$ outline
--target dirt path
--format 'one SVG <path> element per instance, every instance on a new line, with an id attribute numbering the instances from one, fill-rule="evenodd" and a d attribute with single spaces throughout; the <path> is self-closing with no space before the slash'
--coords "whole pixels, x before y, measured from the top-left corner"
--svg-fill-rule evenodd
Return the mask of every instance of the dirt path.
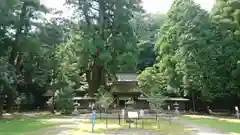
<path id="1" fill-rule="evenodd" d="M 105 134 L 108 135 L 159 135 L 160 133 L 161 132 L 151 130 L 141 129 L 136 128 L 133 128 L 129 129 L 121 129 L 115 130 L 105 131 Z"/>
<path id="2" fill-rule="evenodd" d="M 88 121 L 90 119 L 84 119 L 77 117 L 66 117 L 64 118 L 55 118 L 49 119 L 49 122 L 57 123 L 59 125 L 57 126 L 51 127 L 43 129 L 38 130 L 27 134 L 25 135 L 159 135 L 159 132 L 150 130 L 138 129 L 133 128 L 129 129 L 118 129 L 121 127 L 117 124 L 112 124 L 107 127 L 112 128 L 114 129 L 110 130 L 103 131 L 105 132 L 103 133 L 92 133 L 91 130 L 91 124 L 89 123 L 84 122 L 84 121 Z M 95 130 L 100 130 L 105 129 L 105 124 L 101 125 L 102 124 L 98 124 L 97 126 L 96 124 Z M 77 130 L 80 129 L 79 131 Z"/>

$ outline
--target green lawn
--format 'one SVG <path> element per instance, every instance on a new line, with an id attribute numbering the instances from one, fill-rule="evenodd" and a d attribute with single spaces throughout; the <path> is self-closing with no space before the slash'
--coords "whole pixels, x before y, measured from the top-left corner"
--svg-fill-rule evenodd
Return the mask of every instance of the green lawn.
<path id="1" fill-rule="evenodd" d="M 37 130 L 41 128 L 44 128 L 49 126 L 53 126 L 53 124 L 49 122 L 45 121 L 47 120 L 47 117 L 42 117 L 40 118 L 28 118 L 17 120 L 0 120 L 0 135 L 24 135 L 29 132 Z"/>
<path id="2" fill-rule="evenodd" d="M 147 129 L 158 130 L 163 133 L 170 135 L 184 135 L 186 132 L 183 126 L 182 125 L 174 124 L 173 123 L 169 124 L 169 122 L 164 120 L 160 120 L 159 122 L 160 128 L 158 128 L 158 125 L 156 120 L 150 119 L 145 119 L 144 122 L 144 129 Z M 109 119 L 108 122 L 108 128 L 106 128 L 106 123 L 105 119 L 100 120 L 99 118 L 98 120 L 97 118 L 94 132 L 100 134 L 104 133 L 105 130 L 114 129 L 119 129 L 121 128 L 119 124 L 118 119 Z M 84 121 L 81 125 L 80 124 L 78 129 L 75 129 L 73 135 L 92 133 L 91 125 L 91 121 L 86 121 L 84 124 Z M 141 125 L 141 119 L 140 121 L 139 119 L 137 128 L 142 128 Z M 124 127 L 124 128 L 128 128 L 128 123 L 125 122 Z M 136 124 L 131 124 L 132 129 L 133 128 L 136 128 Z"/>
<path id="3" fill-rule="evenodd" d="M 196 118 L 187 116 L 183 116 L 179 118 L 181 119 L 190 120 L 195 122 L 203 124 L 208 125 L 215 128 L 228 132 L 240 133 L 240 119 L 239 121 L 235 119 L 231 119 L 215 118 Z"/>

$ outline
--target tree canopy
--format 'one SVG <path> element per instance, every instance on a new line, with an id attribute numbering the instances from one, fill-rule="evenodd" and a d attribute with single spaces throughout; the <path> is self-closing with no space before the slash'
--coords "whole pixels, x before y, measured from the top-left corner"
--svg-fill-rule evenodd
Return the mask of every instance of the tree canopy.
<path id="1" fill-rule="evenodd" d="M 195 102 L 203 104 L 208 104 L 219 107 L 215 103 L 220 100 L 226 100 L 235 103 L 239 97 L 238 73 L 239 49 L 238 45 L 239 45 L 238 11 L 238 7 L 232 6 L 238 4 L 238 2 L 230 1 L 217 1 L 213 9 L 210 13 L 203 9 L 192 0 L 175 0 L 167 14 L 168 17 L 161 28 L 157 43 L 155 47 L 157 51 L 157 57 L 156 62 L 153 67 L 147 68 L 140 75 L 138 79 L 143 90 L 157 89 L 166 96 L 185 96 L 191 98 L 195 107 Z M 229 106 L 227 104 L 223 104 L 224 107 L 229 109 L 235 105 Z"/>

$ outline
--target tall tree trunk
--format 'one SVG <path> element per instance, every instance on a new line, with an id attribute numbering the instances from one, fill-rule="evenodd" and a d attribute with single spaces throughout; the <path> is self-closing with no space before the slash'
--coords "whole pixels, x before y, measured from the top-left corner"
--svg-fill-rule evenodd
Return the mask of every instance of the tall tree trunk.
<path id="1" fill-rule="evenodd" d="M 2 118 L 3 112 L 4 99 L 5 95 L 2 89 L 0 87 L 0 120 Z"/>
<path id="2" fill-rule="evenodd" d="M 196 112 L 195 107 L 195 99 L 194 92 L 192 92 L 192 98 L 193 108 L 193 112 Z"/>
<path id="3" fill-rule="evenodd" d="M 24 3 L 21 9 L 21 12 L 18 26 L 17 27 L 16 31 L 14 44 L 13 44 L 9 59 L 9 63 L 13 65 L 15 65 L 15 63 L 18 53 L 19 44 L 20 36 L 22 32 L 25 21 L 24 20 L 27 10 L 27 6 L 26 3 Z"/>
<path id="4" fill-rule="evenodd" d="M 7 92 L 7 112 L 9 113 L 13 113 L 14 109 L 14 107 L 15 103 L 14 105 L 15 99 L 14 101 L 15 97 L 15 93 L 14 90 L 9 90 L 9 92 Z"/>
<path id="5" fill-rule="evenodd" d="M 97 48 L 96 53 L 96 57 L 93 64 L 91 68 L 90 68 L 91 70 L 86 73 L 88 85 L 88 95 L 91 97 L 95 96 L 94 95 L 100 87 L 101 85 L 105 87 L 106 89 L 106 85 L 105 76 L 104 67 L 102 63 L 105 63 L 102 61 L 100 62 L 98 58 L 101 52 L 100 51 L 101 48 Z M 105 21 L 106 17 L 106 12 L 104 0 L 100 0 L 98 1 L 99 5 L 99 14 L 98 23 L 100 27 L 100 34 L 103 41 L 105 41 L 104 28 L 105 30 L 106 25 Z M 88 4 L 85 0 L 85 7 L 83 11 L 83 13 L 85 17 L 85 19 L 88 25 L 89 29 L 91 29 L 91 22 L 88 15 L 89 8 L 87 7 L 90 7 L 86 4 Z M 104 47 L 105 45 L 103 44 L 102 46 Z"/>
<path id="6" fill-rule="evenodd" d="M 87 76 L 88 88 L 89 86 L 88 91 L 88 95 L 91 97 L 95 96 L 94 95 L 100 87 L 101 83 L 101 71 L 97 63 L 94 63 L 90 71 L 87 72 Z"/>
<path id="7" fill-rule="evenodd" d="M 19 69 L 20 70 L 16 64 L 17 64 L 16 60 L 18 56 L 18 50 L 20 42 L 19 39 L 20 41 L 20 36 L 23 29 L 24 23 L 25 23 L 24 19 L 27 11 L 27 5 L 28 4 L 24 3 L 21 9 L 21 12 L 18 26 L 17 27 L 16 31 L 14 44 L 13 44 L 9 59 L 9 63 L 14 66 L 15 66 L 16 70 L 16 74 L 18 74 Z M 7 94 L 7 112 L 12 113 L 14 108 L 14 101 L 15 95 L 14 90 L 9 90 Z"/>

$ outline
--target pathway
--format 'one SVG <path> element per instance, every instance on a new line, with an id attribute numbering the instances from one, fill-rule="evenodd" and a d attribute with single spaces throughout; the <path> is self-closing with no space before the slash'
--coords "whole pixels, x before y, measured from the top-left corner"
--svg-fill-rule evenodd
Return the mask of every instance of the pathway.
<path id="1" fill-rule="evenodd" d="M 77 116 L 72 116 L 57 118 L 50 119 L 49 121 L 53 121 L 54 122 L 59 123 L 59 125 L 55 127 L 43 129 L 38 131 L 33 132 L 27 135 L 75 135 L 72 131 L 72 130 L 82 128 L 84 128 L 84 126 L 82 126 L 84 120 L 89 120 L 91 114 L 82 114 L 81 117 Z M 200 124 L 192 121 L 187 120 L 173 119 L 172 118 L 172 122 L 184 125 L 185 129 L 191 131 L 190 134 L 191 135 L 232 135 L 234 134 L 226 133 L 224 132 L 209 126 Z M 133 128 L 131 129 L 123 129 L 107 131 L 106 130 L 105 135 L 155 135 L 159 134 L 159 132 L 157 133 L 149 130 L 137 129 Z M 98 135 L 100 134 L 88 133 L 88 135 Z M 163 118 L 161 119 L 169 119 L 167 118 L 161 117 Z"/>
<path id="2" fill-rule="evenodd" d="M 142 129 L 133 128 L 129 129 L 121 129 L 115 130 L 105 131 L 105 134 L 108 135 L 159 135 L 159 132 L 157 131 Z"/>

